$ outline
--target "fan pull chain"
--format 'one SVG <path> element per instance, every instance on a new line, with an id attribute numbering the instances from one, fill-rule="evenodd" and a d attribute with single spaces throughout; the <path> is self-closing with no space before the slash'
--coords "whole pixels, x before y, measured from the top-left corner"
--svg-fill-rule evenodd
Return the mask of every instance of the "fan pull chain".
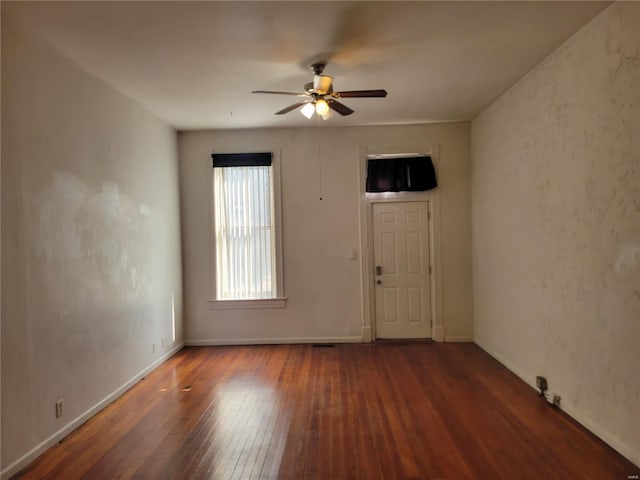
<path id="1" fill-rule="evenodd" d="M 322 166 L 321 151 L 320 135 L 319 120 L 320 122 L 319 116 L 316 116 L 316 128 L 317 150 L 318 167 L 319 189 L 319 200 L 322 201 L 323 199 Z"/>

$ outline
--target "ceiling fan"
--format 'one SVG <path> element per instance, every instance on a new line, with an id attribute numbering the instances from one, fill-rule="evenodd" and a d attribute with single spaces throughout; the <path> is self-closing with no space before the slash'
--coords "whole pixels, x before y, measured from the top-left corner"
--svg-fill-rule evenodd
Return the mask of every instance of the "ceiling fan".
<path id="1" fill-rule="evenodd" d="M 313 81 L 304 85 L 304 93 L 276 91 L 255 90 L 251 93 L 270 94 L 292 95 L 304 98 L 301 101 L 287 107 L 275 113 L 277 115 L 285 114 L 299 107 L 302 114 L 309 118 L 313 116 L 314 112 L 325 120 L 331 115 L 331 109 L 344 116 L 352 114 L 353 110 L 336 99 L 360 97 L 358 98 L 386 97 L 387 91 L 382 89 L 374 90 L 358 90 L 337 92 L 333 91 L 333 77 L 322 74 L 326 65 L 323 61 L 310 65 L 314 75 Z"/>

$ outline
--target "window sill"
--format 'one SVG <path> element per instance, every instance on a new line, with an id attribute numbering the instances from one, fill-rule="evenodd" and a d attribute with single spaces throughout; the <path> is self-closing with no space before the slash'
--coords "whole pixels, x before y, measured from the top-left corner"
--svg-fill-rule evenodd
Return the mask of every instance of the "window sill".
<path id="1" fill-rule="evenodd" d="M 209 310 L 232 309 L 282 309 L 286 307 L 286 297 L 280 298 L 258 299 L 226 300 L 208 300 L 208 304 Z"/>

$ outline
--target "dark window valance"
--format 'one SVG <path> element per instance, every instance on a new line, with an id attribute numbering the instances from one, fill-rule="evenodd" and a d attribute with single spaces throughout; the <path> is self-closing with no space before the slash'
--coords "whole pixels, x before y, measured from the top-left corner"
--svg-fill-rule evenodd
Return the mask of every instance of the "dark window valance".
<path id="1" fill-rule="evenodd" d="M 388 192 L 411 191 L 423 191 L 432 189 L 436 187 L 437 183 L 435 171 L 432 160 L 430 156 L 417 156 L 413 157 L 399 157 L 393 158 L 387 157 L 378 159 L 374 158 L 368 159 L 367 166 L 366 192 Z"/>
<path id="2" fill-rule="evenodd" d="M 222 153 L 218 154 L 216 153 L 212 154 L 212 167 L 232 167 L 255 166 L 271 166 L 272 162 L 272 152 L 264 152 L 262 153 Z"/>

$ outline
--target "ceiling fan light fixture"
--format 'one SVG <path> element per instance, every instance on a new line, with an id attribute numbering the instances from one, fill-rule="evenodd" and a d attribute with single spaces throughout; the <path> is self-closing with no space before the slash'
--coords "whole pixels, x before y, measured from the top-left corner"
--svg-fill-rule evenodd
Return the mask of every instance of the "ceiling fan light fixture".
<path id="1" fill-rule="evenodd" d="M 321 98 L 316 101 L 315 108 L 316 113 L 321 116 L 324 116 L 328 114 L 330 109 L 328 104 L 325 100 Z"/>
<path id="2" fill-rule="evenodd" d="M 306 103 L 300 110 L 301 113 L 308 119 L 310 119 L 313 115 L 315 111 L 315 106 L 311 103 Z"/>
<path id="3" fill-rule="evenodd" d="M 332 117 L 332 113 L 330 109 L 326 114 L 321 115 L 319 116 L 323 119 L 321 120 L 327 120 Z"/>

